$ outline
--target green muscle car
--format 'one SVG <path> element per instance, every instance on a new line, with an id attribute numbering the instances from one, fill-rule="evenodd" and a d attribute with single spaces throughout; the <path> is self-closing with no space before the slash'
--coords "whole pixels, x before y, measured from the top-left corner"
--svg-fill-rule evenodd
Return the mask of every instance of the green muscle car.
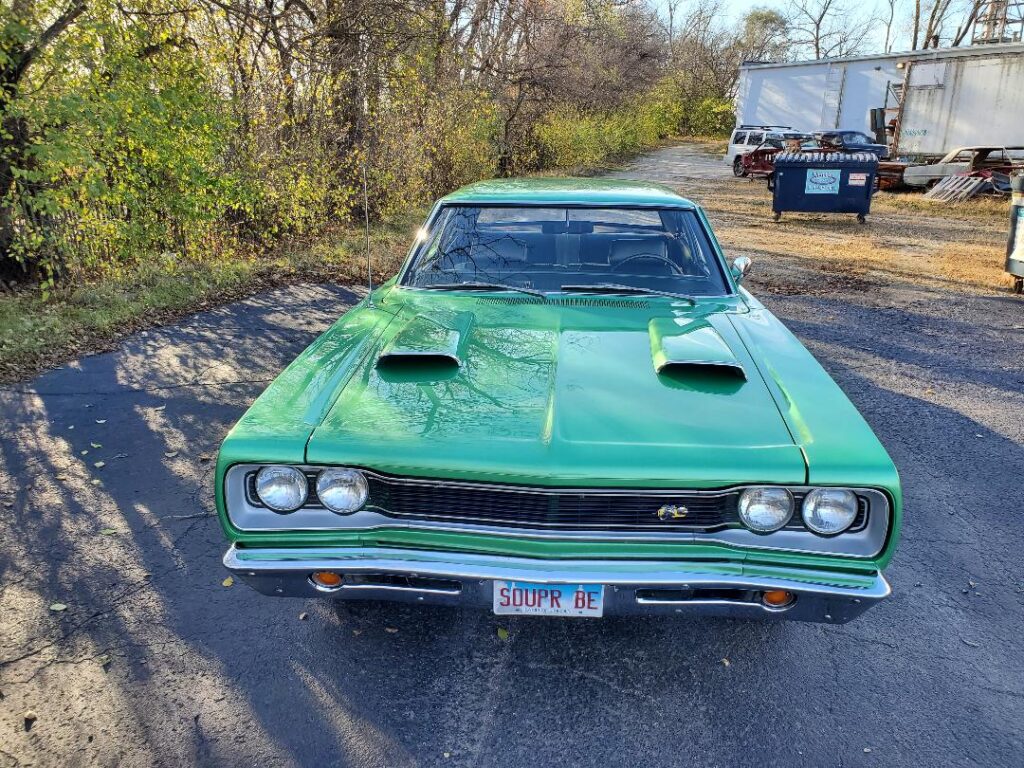
<path id="1" fill-rule="evenodd" d="M 858 412 L 818 363 L 782 324 L 739 284 L 751 263 L 742 257 L 728 265 L 701 208 L 667 188 L 641 182 L 540 179 L 479 182 L 437 202 L 397 276 L 370 293 L 298 357 L 255 402 L 223 442 L 215 477 L 219 516 L 230 545 L 223 562 L 232 573 L 266 595 L 402 601 L 486 607 L 498 613 L 586 616 L 626 613 L 704 614 L 845 623 L 891 593 L 882 571 L 894 554 L 901 520 L 901 490 L 894 464 Z"/>

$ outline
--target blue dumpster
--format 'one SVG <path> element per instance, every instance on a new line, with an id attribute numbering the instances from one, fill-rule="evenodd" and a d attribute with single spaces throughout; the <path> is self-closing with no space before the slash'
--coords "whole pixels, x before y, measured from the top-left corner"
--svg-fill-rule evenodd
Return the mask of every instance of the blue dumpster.
<path id="1" fill-rule="evenodd" d="M 773 209 L 777 221 L 785 211 L 832 213 L 855 213 L 859 222 L 863 223 L 869 210 L 878 168 L 878 157 L 872 153 L 781 152 L 774 156 Z"/>

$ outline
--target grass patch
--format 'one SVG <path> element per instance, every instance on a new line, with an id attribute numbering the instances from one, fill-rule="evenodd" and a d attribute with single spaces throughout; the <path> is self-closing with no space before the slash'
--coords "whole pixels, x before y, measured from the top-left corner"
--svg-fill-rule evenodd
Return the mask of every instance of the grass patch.
<path id="1" fill-rule="evenodd" d="M 271 254 L 222 254 L 204 259 L 159 258 L 123 274 L 89 281 L 67 280 L 44 302 L 38 289 L 0 295 L 0 381 L 10 382 L 86 353 L 107 350 L 130 332 L 171 322 L 187 314 L 277 286 L 306 281 L 364 284 L 366 279 L 365 236 L 361 227 L 342 227 L 314 243 L 289 242 Z M 395 273 L 426 210 L 417 210 L 374 226 L 370 232 L 376 281 Z"/>

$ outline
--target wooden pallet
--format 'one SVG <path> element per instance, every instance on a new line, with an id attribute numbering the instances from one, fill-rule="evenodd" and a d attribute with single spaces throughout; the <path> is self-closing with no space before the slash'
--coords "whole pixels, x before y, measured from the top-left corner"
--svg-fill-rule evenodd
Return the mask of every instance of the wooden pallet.
<path id="1" fill-rule="evenodd" d="M 964 201 L 991 188 L 991 181 L 987 178 L 978 176 L 954 175 L 943 179 L 924 195 L 924 199 L 948 203 Z"/>

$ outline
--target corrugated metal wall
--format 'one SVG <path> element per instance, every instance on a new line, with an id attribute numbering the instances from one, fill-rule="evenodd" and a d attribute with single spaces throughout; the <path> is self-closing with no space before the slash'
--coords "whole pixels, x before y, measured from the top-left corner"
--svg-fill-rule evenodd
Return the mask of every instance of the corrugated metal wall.
<path id="1" fill-rule="evenodd" d="M 993 144 L 1024 146 L 1024 57 L 1019 54 L 1007 54 L 989 58 L 952 58 L 930 62 L 919 62 L 912 65 L 909 86 L 904 106 L 901 136 L 901 154 L 943 154 L 958 146 Z"/>
<path id="2" fill-rule="evenodd" d="M 980 47 L 796 64 L 742 67 L 737 98 L 737 123 L 787 125 L 799 130 L 855 129 L 870 133 L 870 109 L 896 105 L 892 96 L 885 98 L 890 83 L 901 89 L 907 69 L 897 67 L 897 63 L 910 64 L 910 80 L 903 113 L 900 153 L 904 155 L 941 155 L 958 146 L 985 144 L 1024 146 L 1024 51 L 1020 45 L 1012 45 L 1004 52 Z"/>
<path id="3" fill-rule="evenodd" d="M 902 71 L 895 69 L 895 62 L 882 60 L 863 61 L 810 63 L 797 67 L 742 69 L 740 78 L 737 101 L 737 123 L 785 125 L 804 131 L 828 130 L 839 128 L 870 132 L 870 108 L 885 106 L 888 82 L 902 84 Z"/>

